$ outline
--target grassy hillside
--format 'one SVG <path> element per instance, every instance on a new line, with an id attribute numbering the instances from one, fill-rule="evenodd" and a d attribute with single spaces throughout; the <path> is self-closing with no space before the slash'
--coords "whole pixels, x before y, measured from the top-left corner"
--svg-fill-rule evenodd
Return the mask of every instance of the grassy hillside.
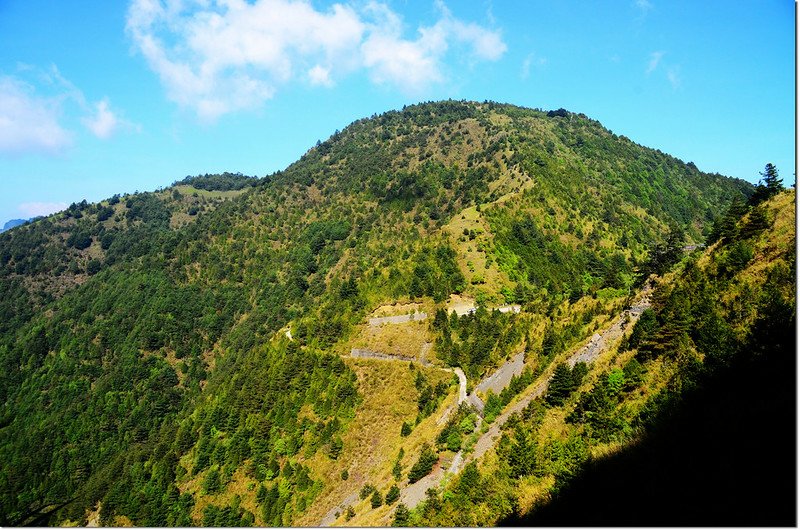
<path id="1" fill-rule="evenodd" d="M 397 461 L 405 478 L 425 443 L 435 444 L 437 416 L 454 402 L 457 389 L 447 365 L 463 367 L 471 387 L 513 353 L 525 348 L 528 374 L 516 384 L 523 387 L 562 353 L 605 325 L 643 275 L 658 265 L 659 250 L 705 239 L 715 217 L 734 198 L 744 199 L 753 192 L 749 183 L 700 172 L 693 166 L 615 135 L 584 116 L 562 111 L 548 113 L 506 105 L 449 101 L 417 105 L 359 121 L 316 146 L 285 170 L 256 180 L 233 174 L 187 178 L 164 190 L 72 205 L 67 211 L 0 234 L 0 458 L 0 524 L 82 522 L 93 509 L 104 524 L 183 525 L 314 524 L 342 492 L 380 483 L 383 496 Z M 372 330 L 366 320 L 376 309 L 414 303 L 430 315 L 415 333 L 390 327 Z M 408 362 L 349 359 L 352 346 L 418 358 L 426 350 L 434 366 L 419 366 L 410 388 Z M 383 374 L 401 400 L 390 413 L 369 374 Z M 459 300 L 479 305 L 476 313 L 452 318 L 444 309 Z M 507 302 L 522 305 L 520 314 L 488 311 Z M 362 456 L 383 447 L 379 460 L 364 462 Z M 388 435 L 368 435 L 385 423 Z M 371 501 L 359 499 L 362 516 Z M 340 475 L 351 468 L 355 481 Z M 404 422 L 412 432 L 400 437 Z"/>
<path id="2" fill-rule="evenodd" d="M 594 364 L 575 390 L 560 402 L 552 401 L 550 392 L 507 423 L 497 449 L 476 466 L 467 468 L 441 491 L 432 492 L 424 503 L 402 519 L 402 524 L 429 526 L 494 525 L 640 525 L 795 524 L 794 493 L 796 487 L 790 471 L 794 457 L 795 369 L 795 193 L 792 189 L 748 210 L 727 233 L 705 251 L 686 256 L 678 270 L 663 278 L 653 293 L 653 309 L 648 309 L 620 345 Z M 770 433 L 769 454 L 764 454 L 764 426 Z"/>

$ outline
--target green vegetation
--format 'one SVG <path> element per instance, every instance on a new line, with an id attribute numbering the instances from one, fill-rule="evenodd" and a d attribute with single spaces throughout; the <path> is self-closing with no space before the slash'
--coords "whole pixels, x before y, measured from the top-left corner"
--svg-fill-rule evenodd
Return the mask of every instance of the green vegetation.
<path id="1" fill-rule="evenodd" d="M 549 384 L 545 400 L 549 405 L 554 406 L 562 405 L 579 386 L 588 369 L 585 363 L 577 363 L 572 369 L 563 363 L 559 363 L 556 367 L 552 378 Z"/>
<path id="2" fill-rule="evenodd" d="M 414 483 L 431 472 L 434 465 L 438 460 L 438 457 L 435 451 L 427 444 L 423 446 L 423 447 L 417 461 L 412 467 L 408 475 L 409 483 Z"/>
<path id="3" fill-rule="evenodd" d="M 432 324 L 433 329 L 439 332 L 436 342 L 438 356 L 452 366 L 460 366 L 469 377 L 478 379 L 487 367 L 493 366 L 501 359 L 505 358 L 523 337 L 522 327 L 518 325 L 519 316 L 512 313 L 501 313 L 497 310 L 490 312 L 483 306 L 479 306 L 476 311 L 460 317 L 454 313 L 448 318 L 444 309 L 439 308 Z"/>
<path id="4" fill-rule="evenodd" d="M 736 199 L 744 206 L 753 189 L 749 184 L 710 174 L 612 133 L 584 116 L 563 111 L 552 113 L 497 104 L 447 101 L 417 105 L 358 121 L 314 147 L 290 167 L 260 179 L 229 173 L 189 177 L 164 190 L 113 197 L 98 204 L 75 203 L 65 211 L 0 234 L 0 512 L 0 524 L 13 526 L 42 518 L 47 524 L 86 523 L 87 512 L 100 505 L 100 522 L 107 525 L 291 525 L 310 511 L 330 481 L 346 486 L 347 434 L 363 400 L 361 381 L 341 355 L 367 316 L 379 305 L 410 299 L 434 310 L 432 359 L 463 368 L 473 383 L 526 343 L 529 367 L 499 395 L 487 398 L 487 421 L 532 381 L 556 355 L 588 334 L 604 309 L 621 300 L 650 262 L 657 271 L 673 264 L 677 243 L 717 236 L 721 243 L 713 264 L 716 282 L 733 282 L 759 259 L 763 234 L 775 217 L 769 200 L 753 208 L 744 223 L 723 219 L 710 228 L 715 214 Z M 721 331 L 717 357 L 740 330 L 727 330 L 727 313 L 710 317 L 694 332 L 700 319 L 677 296 L 670 313 L 660 307 L 629 343 L 643 367 L 658 359 L 682 360 L 691 341 L 712 351 L 711 334 Z M 452 502 L 491 503 L 495 517 L 511 511 L 507 472 L 489 476 L 469 465 L 453 484 L 454 498 L 429 496 L 427 512 L 396 505 L 393 523 L 483 523 L 485 510 L 450 519 Z M 513 447 L 515 476 L 572 476 L 590 444 L 582 431 L 565 440 L 538 441 L 529 423 L 544 409 L 533 407 L 518 430 L 508 432 L 498 454 Z M 554 398 L 552 411 L 587 401 L 569 429 L 593 429 L 592 439 L 622 439 L 593 416 L 622 408 L 636 369 L 623 370 L 594 401 L 567 391 Z M 415 379 L 417 407 L 393 433 L 417 444 L 423 422 L 439 408 L 452 387 L 420 374 Z M 410 462 L 386 460 L 386 477 L 417 480 L 430 472 L 439 455 L 428 445 Z M 475 418 L 461 410 L 443 438 L 427 440 L 451 451 L 465 446 Z M 477 312 L 456 318 L 441 309 L 454 293 L 478 300 Z M 363 499 L 385 511 L 397 498 L 386 482 Z M 540 315 L 547 321 L 542 343 L 527 340 L 534 322 L 531 315 Z M 522 303 L 521 315 L 486 310 L 491 303 Z M 466 254 L 482 255 L 481 270 L 469 271 Z M 453 235 L 448 228 L 463 217 L 474 225 Z M 361 516 L 350 506 L 344 514 L 347 521 Z M 281 332 L 291 323 L 291 340 Z M 442 505 L 441 520 L 432 515 Z"/>
<path id="5" fill-rule="evenodd" d="M 189 185 L 195 188 L 210 191 L 222 191 L 239 190 L 254 185 L 258 182 L 256 177 L 251 177 L 237 173 L 232 173 L 226 172 L 222 174 L 208 174 L 193 176 L 188 176 L 182 180 L 174 183 L 173 186 L 182 185 Z"/>
<path id="6" fill-rule="evenodd" d="M 653 294 L 653 309 L 645 311 L 623 343 L 609 368 L 580 373 L 592 383 L 589 389 L 575 396 L 577 383 L 567 365 L 557 365 L 545 400 L 535 401 L 504 425 L 504 433 L 496 449 L 497 461 L 489 460 L 484 469 L 468 467 L 446 487 L 440 499 L 437 492 L 405 517 L 406 524 L 428 526 L 493 525 L 511 516 L 524 516 L 548 490 L 554 495 L 572 483 L 595 455 L 622 443 L 635 444 L 642 435 L 665 427 L 686 396 L 714 383 L 716 374 L 729 374 L 732 368 L 766 370 L 765 357 L 774 371 L 792 367 L 787 353 L 793 351 L 796 314 L 794 295 L 794 191 L 780 193 L 748 211 L 733 226 L 727 237 L 701 254 L 686 256 L 672 281 L 661 282 Z M 761 228 L 748 230 L 758 212 L 759 207 L 767 221 Z M 747 243 L 749 260 L 740 259 L 741 245 Z M 680 487 L 680 477 L 674 477 L 675 487 Z M 547 411 L 544 401 L 553 407 Z"/>

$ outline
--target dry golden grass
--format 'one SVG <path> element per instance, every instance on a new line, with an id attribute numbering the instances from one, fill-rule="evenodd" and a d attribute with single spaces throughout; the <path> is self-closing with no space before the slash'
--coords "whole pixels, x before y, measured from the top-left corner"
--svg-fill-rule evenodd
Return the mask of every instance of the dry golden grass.
<path id="1" fill-rule="evenodd" d="M 755 241 L 756 252 L 753 260 L 743 272 L 742 277 L 761 283 L 765 278 L 764 271 L 774 263 L 785 250 L 791 246 L 796 235 L 796 224 L 795 209 L 796 195 L 794 190 L 788 190 L 774 198 L 768 203 L 769 215 L 774 218 L 774 223 L 771 229 L 764 231 Z"/>
<path id="2" fill-rule="evenodd" d="M 451 294 L 445 305 L 446 312 L 449 314 L 453 311 L 460 313 L 465 311 L 477 305 L 474 297 L 465 295 Z"/>
<path id="3" fill-rule="evenodd" d="M 518 482 L 518 488 L 516 497 L 519 509 L 519 513 L 528 513 L 534 505 L 549 498 L 551 489 L 555 483 L 555 479 L 551 474 L 540 478 L 533 476 L 529 476 L 525 477 Z"/>
<path id="4" fill-rule="evenodd" d="M 457 263 L 467 282 L 466 292 L 474 296 L 481 294 L 491 301 L 502 302 L 498 295 L 501 288 L 512 283 L 506 274 L 499 269 L 496 262 L 492 259 L 487 269 L 487 255 L 486 250 L 492 243 L 493 237 L 488 223 L 475 207 L 469 207 L 455 215 L 443 229 L 448 236 L 457 253 Z M 476 234 L 473 240 L 463 234 L 465 229 Z"/>
<path id="5" fill-rule="evenodd" d="M 378 307 L 368 318 L 401 315 L 423 311 L 421 303 L 409 302 L 407 303 L 403 303 L 385 304 Z"/>
<path id="6" fill-rule="evenodd" d="M 360 326 L 354 338 L 347 346 L 365 349 L 397 356 L 408 359 L 417 359 L 425 343 L 434 340 L 429 330 L 430 324 L 430 315 L 429 319 L 397 324 L 384 324 L 377 326 L 371 326 L 367 324 Z M 426 356 L 426 360 L 432 360 L 433 354 L 431 350 Z M 346 352 L 349 354 L 349 347 Z"/>
<path id="7" fill-rule="evenodd" d="M 245 475 L 245 466 L 241 466 L 233 475 L 225 490 L 217 494 L 199 494 L 203 480 L 208 472 L 207 470 L 185 483 L 184 488 L 178 488 L 182 491 L 189 491 L 195 494 L 195 504 L 191 513 L 192 518 L 198 525 L 202 523 L 203 511 L 208 505 L 214 505 L 223 508 L 231 505 L 235 496 L 239 495 L 241 499 L 240 506 L 254 514 L 257 524 L 263 524 L 255 495 L 257 488 L 255 480 Z"/>
<path id="8" fill-rule="evenodd" d="M 297 525 L 317 525 L 327 512 L 338 505 L 350 494 L 359 492 L 364 484 L 371 483 L 384 495 L 394 481 L 391 471 L 400 447 L 405 448 L 405 456 L 402 461 L 404 475 L 410 469 L 423 443 L 432 440 L 439 432 L 435 422 L 443 409 L 456 399 L 457 386 L 453 386 L 444 402 L 434 414 L 424 420 L 405 439 L 399 435 L 403 421 L 413 423 L 417 415 L 416 390 L 413 384 L 417 371 L 421 369 L 433 386 L 441 380 L 450 381 L 454 375 L 437 368 L 426 368 L 416 365 L 414 371 L 404 362 L 349 358 L 345 361 L 357 375 L 359 392 L 364 400 L 357 410 L 354 418 L 346 427 L 342 437 L 344 450 L 336 462 L 319 453 L 304 463 L 313 469 L 313 477 L 324 479 L 325 487 L 306 512 L 296 521 Z M 389 507 L 372 510 L 367 499 L 353 503 L 358 516 L 346 524 L 342 516 L 335 524 L 359 525 L 382 515 Z M 344 469 L 348 469 L 349 479 L 343 482 L 340 476 Z"/>
<path id="9" fill-rule="evenodd" d="M 133 522 L 127 517 L 123 515 L 118 515 L 114 517 L 112 526 L 117 527 L 134 527 Z"/>

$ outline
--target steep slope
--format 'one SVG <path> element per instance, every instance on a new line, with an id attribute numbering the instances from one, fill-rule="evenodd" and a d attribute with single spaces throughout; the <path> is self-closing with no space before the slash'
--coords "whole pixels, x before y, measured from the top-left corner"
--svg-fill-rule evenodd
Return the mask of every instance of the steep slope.
<path id="1" fill-rule="evenodd" d="M 51 512 L 47 522 L 80 521 L 100 503 L 100 520 L 107 524 L 289 524 L 336 501 L 327 498 L 342 489 L 336 480 L 366 447 L 370 413 L 387 422 L 387 413 L 368 409 L 367 382 L 378 361 L 355 362 L 346 356 L 366 330 L 365 317 L 379 306 L 416 301 L 436 326 L 421 328 L 430 362 L 464 368 L 472 386 L 518 348 L 527 348 L 530 373 L 541 373 L 554 357 L 593 332 L 621 308 L 639 269 L 653 266 L 647 251 L 681 233 L 698 242 L 723 204 L 752 192 L 749 184 L 699 172 L 695 167 L 617 136 L 586 117 L 562 111 L 548 113 L 505 105 L 451 101 L 418 105 L 357 122 L 318 145 L 284 171 L 242 185 L 241 178 L 197 178 L 154 193 L 137 194 L 95 205 L 84 204 L 0 235 L 1 407 L 0 425 L 2 524 L 21 523 Z M 392 388 L 403 399 L 389 424 L 413 424 L 407 455 L 397 460 L 405 470 L 437 429 L 434 418 L 455 399 L 456 381 L 439 367 L 429 367 L 413 384 L 398 376 Z M 383 455 L 385 459 L 355 467 L 361 484 L 392 467 L 397 455 Z M 480 308 L 454 320 L 443 310 L 455 303 L 454 295 Z M 488 312 L 483 305 L 521 304 L 521 314 Z M 369 443 L 400 448 L 399 429 Z"/>
<path id="2" fill-rule="evenodd" d="M 645 312 L 624 342 L 602 354 L 586 376 L 558 401 L 552 399 L 555 375 L 545 398 L 526 407 L 513 421 L 508 421 L 494 453 L 450 482 L 443 493 L 435 492 L 413 513 L 401 512 L 402 523 L 422 525 L 631 525 L 793 525 L 796 521 L 795 505 L 796 477 L 791 470 L 795 458 L 795 346 L 795 192 L 791 189 L 752 209 L 707 250 L 687 257 L 678 271 L 663 278 L 653 294 L 653 309 Z"/>

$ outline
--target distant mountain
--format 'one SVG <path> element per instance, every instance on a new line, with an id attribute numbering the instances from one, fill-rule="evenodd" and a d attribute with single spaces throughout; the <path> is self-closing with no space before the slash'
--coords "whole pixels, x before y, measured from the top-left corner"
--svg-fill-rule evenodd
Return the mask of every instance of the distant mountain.
<path id="1" fill-rule="evenodd" d="M 6 222 L 0 230 L 2 232 L 23 224 L 31 220 L 32 219 L 13 219 Z"/>
<path id="2" fill-rule="evenodd" d="M 754 192 L 751 183 L 710 173 L 615 134 L 588 117 L 563 110 L 548 112 L 495 103 L 445 101 L 421 104 L 359 120 L 316 145 L 288 168 L 258 179 L 234 173 L 189 177 L 165 189 L 73 204 L 64 211 L 0 235 L 0 435 L 0 525 L 83 523 L 96 507 L 103 525 L 193 526 L 316 525 L 328 515 L 339 525 L 387 524 L 399 488 L 407 488 L 409 472 L 421 487 L 437 459 L 451 459 L 476 424 L 473 413 L 453 406 L 458 423 L 435 423 L 460 394 L 458 367 L 471 388 L 523 350 L 525 373 L 491 381 L 518 392 L 617 315 L 650 272 L 666 272 L 680 257 L 683 243 L 701 243 L 733 199 L 744 201 Z M 487 423 L 514 395 L 485 395 Z M 476 499 L 498 500 L 495 521 L 512 509 L 509 499 L 477 494 Z M 369 325 L 370 317 L 392 316 L 406 324 Z M 351 358 L 353 348 L 377 352 L 377 358 Z M 529 482 L 526 491 L 546 492 L 550 485 Z M 380 355 L 421 361 L 389 364 Z M 573 446 L 554 447 L 553 458 L 573 450 Z M 489 311 L 512 303 L 519 311 Z M 454 306 L 464 308 L 462 318 L 450 314 Z M 352 498 L 353 513 L 338 504 Z M 504 483 L 497 496 L 516 490 Z"/>

